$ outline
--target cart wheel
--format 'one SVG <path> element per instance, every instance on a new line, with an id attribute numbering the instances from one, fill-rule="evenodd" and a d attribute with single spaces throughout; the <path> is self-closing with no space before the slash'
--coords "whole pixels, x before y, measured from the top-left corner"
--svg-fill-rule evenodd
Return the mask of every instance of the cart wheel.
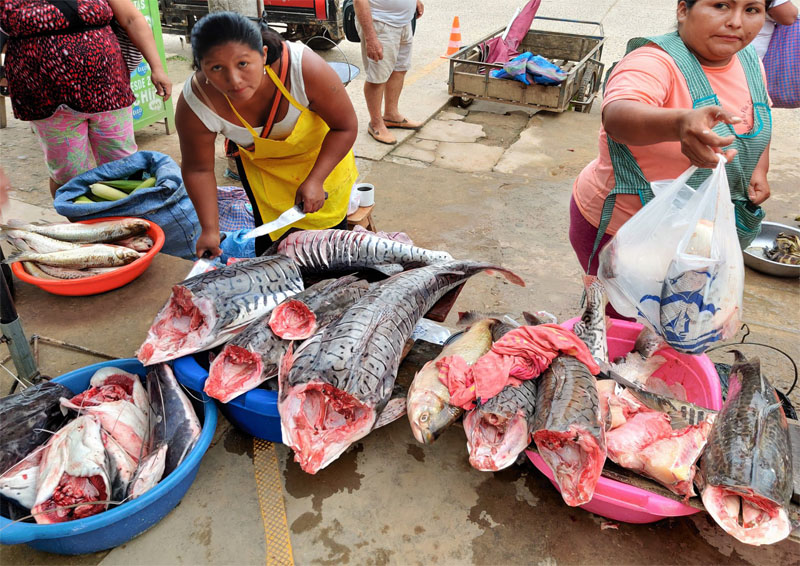
<path id="1" fill-rule="evenodd" d="M 465 97 L 454 97 L 454 100 L 457 106 L 461 108 L 467 108 L 473 104 L 474 100 L 473 98 Z"/>
<path id="2" fill-rule="evenodd" d="M 581 81 L 581 83 L 576 94 L 575 99 L 582 100 L 589 100 L 597 90 L 598 73 L 596 69 L 590 73 L 585 73 Z M 589 104 L 578 104 L 572 105 L 575 111 L 583 113 L 589 113 L 593 105 L 594 99 Z"/>

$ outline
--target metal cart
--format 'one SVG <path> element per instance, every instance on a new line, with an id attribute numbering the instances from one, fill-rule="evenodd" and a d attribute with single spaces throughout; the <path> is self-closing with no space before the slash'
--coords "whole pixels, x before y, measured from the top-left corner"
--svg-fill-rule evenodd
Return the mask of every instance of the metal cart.
<path id="1" fill-rule="evenodd" d="M 476 99 L 532 107 L 551 112 L 563 112 L 571 107 L 576 111 L 589 112 L 595 99 L 601 83 L 604 66 L 600 61 L 605 40 L 602 24 L 598 22 L 555 18 L 537 17 L 534 24 L 544 21 L 593 26 L 594 35 L 583 35 L 536 29 L 529 30 L 517 49 L 521 52 L 527 51 L 544 57 L 558 65 L 567 73 L 567 77 L 560 85 L 550 86 L 535 84 L 527 85 L 515 80 L 494 78 L 489 75 L 491 70 L 502 69 L 503 64 L 482 62 L 480 44 L 499 36 L 506 30 L 502 28 L 473 44 L 466 46 L 451 56 L 449 70 L 448 93 L 455 97 L 459 106 L 466 107 Z"/>

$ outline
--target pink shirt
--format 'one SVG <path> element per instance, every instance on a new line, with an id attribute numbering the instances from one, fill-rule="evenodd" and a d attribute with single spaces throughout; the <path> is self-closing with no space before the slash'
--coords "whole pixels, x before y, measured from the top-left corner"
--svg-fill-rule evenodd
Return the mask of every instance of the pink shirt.
<path id="1" fill-rule="evenodd" d="M 628 54 L 616 66 L 605 91 L 603 107 L 616 100 L 630 100 L 665 108 L 692 108 L 692 102 L 685 79 L 670 55 L 657 46 L 647 45 Z M 609 154 L 605 129 L 601 126 L 599 134 L 599 156 L 586 166 L 576 179 L 573 190 L 573 197 L 582 215 L 595 227 L 599 226 L 604 200 L 614 186 L 614 173 Z M 736 133 L 747 133 L 753 126 L 753 105 L 744 71 L 737 57 L 733 57 L 725 67 L 702 67 L 723 108 L 742 118 L 743 122 L 734 126 Z M 649 182 L 676 178 L 690 166 L 689 160 L 680 152 L 680 142 L 663 142 L 654 145 L 629 147 L 646 178 Z M 607 233 L 614 234 L 622 224 L 642 207 L 638 195 L 618 195 Z"/>

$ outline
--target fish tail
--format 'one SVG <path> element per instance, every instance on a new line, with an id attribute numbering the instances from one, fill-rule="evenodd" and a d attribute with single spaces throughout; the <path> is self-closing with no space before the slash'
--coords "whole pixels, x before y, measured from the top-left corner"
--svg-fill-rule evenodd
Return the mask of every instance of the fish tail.
<path id="1" fill-rule="evenodd" d="M 498 273 L 502 275 L 510 282 L 521 287 L 525 287 L 525 283 L 523 279 L 512 271 L 498 266 L 493 267 L 489 268 L 485 271 L 490 274 L 494 273 Z"/>
<path id="2" fill-rule="evenodd" d="M 10 264 L 23 261 L 27 261 L 31 259 L 31 255 L 34 255 L 29 251 L 22 251 L 14 253 L 6 258 L 3 262 L 5 264 Z"/>
<path id="3" fill-rule="evenodd" d="M 17 219 L 8 219 L 5 224 L 0 224 L 0 230 L 4 230 L 23 229 L 27 224 L 25 221 Z"/>

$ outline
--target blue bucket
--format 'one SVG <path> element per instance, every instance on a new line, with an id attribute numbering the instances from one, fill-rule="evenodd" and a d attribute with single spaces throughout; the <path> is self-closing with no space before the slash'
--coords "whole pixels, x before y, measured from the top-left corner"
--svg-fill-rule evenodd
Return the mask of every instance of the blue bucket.
<path id="1" fill-rule="evenodd" d="M 237 428 L 253 436 L 277 443 L 282 443 L 281 423 L 277 405 L 278 399 L 278 392 L 257 388 L 240 395 L 227 403 L 217 402 L 218 407 L 225 417 Z M 173 367 L 176 378 L 180 383 L 191 390 L 202 393 L 205 382 L 208 377 L 208 371 L 198 363 L 192 354 L 178 359 L 173 362 Z"/>
<path id="2" fill-rule="evenodd" d="M 197 443 L 188 456 L 173 472 L 141 497 L 87 518 L 55 524 L 16 523 L 4 517 L 0 517 L 0 543 L 7 545 L 25 543 L 40 551 L 70 555 L 97 552 L 118 546 L 132 539 L 158 522 L 178 504 L 195 479 L 201 460 L 210 445 L 217 423 L 216 406 L 204 394 L 201 414 L 197 414 L 204 424 Z M 76 394 L 88 388 L 90 378 L 101 367 L 113 366 L 142 376 L 146 374 L 144 367 L 134 358 L 97 363 L 71 372 L 53 380 L 63 384 Z"/>

